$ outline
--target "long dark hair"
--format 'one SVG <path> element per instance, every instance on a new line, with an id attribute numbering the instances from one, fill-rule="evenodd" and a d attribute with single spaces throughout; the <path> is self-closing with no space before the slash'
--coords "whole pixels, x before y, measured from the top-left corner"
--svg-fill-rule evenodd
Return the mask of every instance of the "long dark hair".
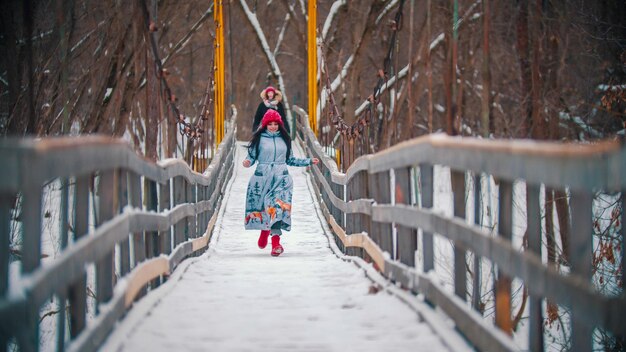
<path id="1" fill-rule="evenodd" d="M 247 147 L 248 149 L 248 155 L 252 158 L 257 159 L 259 155 L 259 146 L 262 133 L 267 130 L 267 126 L 259 128 L 254 132 L 252 137 Z M 288 133 L 282 124 L 279 124 L 279 133 L 281 137 L 287 146 L 286 161 L 291 157 L 291 139 Z M 254 150 L 254 157 L 251 153 L 252 150 Z"/>

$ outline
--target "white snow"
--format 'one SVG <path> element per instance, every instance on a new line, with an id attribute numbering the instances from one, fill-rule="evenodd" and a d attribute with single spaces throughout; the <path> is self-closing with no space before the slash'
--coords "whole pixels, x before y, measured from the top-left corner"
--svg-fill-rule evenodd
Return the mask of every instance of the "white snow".
<path id="1" fill-rule="evenodd" d="M 323 26 L 322 35 L 321 34 L 322 41 L 325 41 L 332 23 L 338 12 L 341 7 L 346 5 L 347 4 L 347 0 L 336 0 L 332 5 L 327 16 Z"/>
<path id="2" fill-rule="evenodd" d="M 241 147 L 237 154 L 237 167 L 227 190 L 209 249 L 203 256 L 185 261 L 168 282 L 137 303 L 100 350 L 104 351 L 165 350 L 263 351 L 380 351 L 384 350 L 407 351 L 416 349 L 432 351 L 447 350 L 444 343 L 414 311 L 384 289 L 374 293 L 369 292 L 375 285 L 365 276 L 366 272 L 349 261 L 339 259 L 329 247 L 329 242 L 319 218 L 319 210 L 307 184 L 307 174 L 304 168 L 290 168 L 294 183 L 292 231 L 284 233 L 281 241 L 286 251 L 279 257 L 270 257 L 269 248 L 261 250 L 256 246 L 258 231 L 245 231 L 243 223 L 246 186 L 255 168 L 244 169 L 240 167 L 243 155 Z"/>

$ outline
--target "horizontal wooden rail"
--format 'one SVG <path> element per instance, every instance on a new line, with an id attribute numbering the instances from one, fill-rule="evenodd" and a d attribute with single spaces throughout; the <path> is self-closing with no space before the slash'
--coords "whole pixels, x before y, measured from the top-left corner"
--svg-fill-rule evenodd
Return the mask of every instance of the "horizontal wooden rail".
<path id="1" fill-rule="evenodd" d="M 208 246 L 226 184 L 233 171 L 236 146 L 234 116 L 228 125 L 228 132 L 218 147 L 206 171 L 202 174 L 193 171 L 181 160 L 171 159 L 153 163 L 136 154 L 126 142 L 97 136 L 37 140 L 27 139 L 4 139 L 0 141 L 0 165 L 10 171 L 0 175 L 0 199 L 7 200 L 22 194 L 22 219 L 29 219 L 24 223 L 22 251 L 24 255 L 21 276 L 10 281 L 18 284 L 8 286 L 8 247 L 0 246 L 0 283 L 0 341 L 4 346 L 12 336 L 22 350 L 37 350 L 39 346 L 39 309 L 55 296 L 65 308 L 67 298 L 71 317 L 71 340 L 66 341 L 64 329 L 60 330 L 57 345 L 63 349 L 84 351 L 97 349 L 117 321 L 148 288 L 154 288 L 172 272 L 181 261 Z M 41 193 L 44 183 L 72 179 L 76 206 L 74 210 L 74 241 L 54 259 L 42 266 L 40 262 L 41 224 Z M 96 318 L 86 325 L 86 269 L 91 263 L 96 265 Z M 89 199 L 97 200 L 95 230 L 87 234 Z M 116 257 L 120 260 L 121 277 L 115 280 L 112 268 Z M 8 241 L 8 225 L 0 230 L 1 239 Z M 2 205 L 2 219 L 8 218 L 10 207 Z M 130 253 L 129 241 L 133 243 L 134 253 Z"/>
<path id="2" fill-rule="evenodd" d="M 601 327 L 618 336 L 626 337 L 626 300 L 624 296 L 610 297 L 599 294 L 590 281 L 591 233 L 591 191 L 624 192 L 626 188 L 626 148 L 623 141 L 607 141 L 591 144 L 524 141 L 498 141 L 456 137 L 438 134 L 421 137 L 402 143 L 375 154 L 362 156 L 354 161 L 345 173 L 339 172 L 334 160 L 327 156 L 307 124 L 306 112 L 298 107 L 293 107 L 300 117 L 297 136 L 309 153 L 319 158 L 322 162 L 313 168 L 314 183 L 325 215 L 342 246 L 362 248 L 385 276 L 416 293 L 423 294 L 426 300 L 438 306 L 454 319 L 460 331 L 481 350 L 513 350 L 518 349 L 506 334 L 486 323 L 480 313 L 468 309 L 465 299 L 465 278 L 455 269 L 455 285 L 462 285 L 455 290 L 461 297 L 452 295 L 434 282 L 431 273 L 421 273 L 411 265 L 405 265 L 401 260 L 411 262 L 412 258 L 394 258 L 391 252 L 391 231 L 380 227 L 385 225 L 423 230 L 424 268 L 433 268 L 433 250 L 432 233 L 444 236 L 455 244 L 455 260 L 465 260 L 464 253 L 468 251 L 488 260 L 502 273 L 522 280 L 536 303 L 545 298 L 572 309 L 576 346 L 582 350 L 591 350 L 591 327 Z M 440 165 L 460 172 L 462 178 L 466 172 L 490 175 L 501 182 L 500 207 L 508 205 L 512 181 L 521 180 L 528 184 L 530 201 L 538 201 L 539 186 L 570 190 L 572 196 L 573 218 L 574 242 L 578 253 L 573 255 L 571 273 L 563 274 L 543 263 L 539 252 L 521 251 L 513 247 L 509 238 L 468 223 L 464 218 L 446 216 L 432 210 L 432 165 Z M 407 176 L 411 168 L 420 169 L 430 178 L 422 178 L 421 197 L 427 208 L 406 204 L 390 204 L 389 192 L 395 188 L 396 197 L 410 198 L 396 181 L 388 181 L 390 172 L 403 170 Z M 535 310 L 530 316 L 535 331 L 531 327 L 530 344 L 533 349 L 542 349 L 541 315 Z M 536 239 L 539 228 L 538 221 L 529 219 L 528 230 Z M 512 224 L 501 207 L 501 229 Z M 408 243 L 406 237 L 415 233 L 398 231 L 398 243 Z M 464 204 L 456 201 L 454 213 L 465 214 Z M 346 230 L 339 224 L 345 217 L 350 217 L 347 224 L 352 230 Z M 529 211 L 539 216 L 538 205 L 529 204 Z M 335 192 L 342 188 L 351 190 L 348 194 Z M 387 175 L 385 179 L 377 179 L 378 175 Z M 399 253 L 407 248 L 397 247 Z"/>

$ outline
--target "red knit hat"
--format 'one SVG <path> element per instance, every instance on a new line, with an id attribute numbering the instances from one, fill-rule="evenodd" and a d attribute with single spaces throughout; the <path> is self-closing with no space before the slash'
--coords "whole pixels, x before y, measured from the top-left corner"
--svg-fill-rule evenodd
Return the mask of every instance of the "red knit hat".
<path id="1" fill-rule="evenodd" d="M 282 119 L 280 115 L 276 110 L 272 109 L 268 109 L 265 113 L 261 121 L 261 128 L 263 128 L 267 126 L 270 122 L 276 122 L 280 125 L 282 126 L 284 125 Z"/>
<path id="2" fill-rule="evenodd" d="M 265 90 L 266 95 L 269 91 L 272 91 L 275 95 L 276 93 L 276 91 L 274 87 L 270 86 L 268 86 Z"/>

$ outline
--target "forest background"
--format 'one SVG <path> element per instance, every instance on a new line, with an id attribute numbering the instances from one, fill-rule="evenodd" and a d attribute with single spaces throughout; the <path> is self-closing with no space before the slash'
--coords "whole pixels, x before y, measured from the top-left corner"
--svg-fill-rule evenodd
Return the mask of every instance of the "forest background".
<path id="1" fill-rule="evenodd" d="M 317 2 L 320 74 L 319 87 L 328 86 L 333 93 L 335 106 L 322 93 L 319 108 L 319 139 L 329 144 L 337 134 L 335 116 L 340 116 L 345 126 L 370 125 L 362 153 L 376 152 L 407 139 L 435 132 L 487 138 L 523 138 L 580 142 L 625 137 L 626 125 L 626 11 L 622 1 L 600 0 L 532 1 L 338 0 Z M 126 138 L 150 160 L 182 156 L 191 145 L 178 135 L 192 136 L 196 126 L 211 136 L 210 84 L 213 78 L 215 29 L 212 1 L 120 0 L 10 0 L 0 3 L 0 136 L 45 136 L 101 134 Z M 223 1 L 226 69 L 225 90 L 226 107 L 235 106 L 238 112 L 238 140 L 248 140 L 261 89 L 269 85 L 282 89 L 288 110 L 295 104 L 308 110 L 307 61 L 307 2 L 303 0 Z M 623 206 L 615 201 L 620 195 L 612 195 L 597 209 L 598 218 L 594 223 L 596 284 L 622 292 L 621 255 L 613 254 L 624 246 L 614 236 Z M 548 263 L 567 265 L 569 208 L 567 191 L 546 189 L 544 203 L 545 230 Z M 376 99 L 376 113 L 364 121 L 360 109 L 367 99 Z M 378 91 L 380 80 L 394 83 Z M 555 307 L 547 321 L 559 319 Z"/>

